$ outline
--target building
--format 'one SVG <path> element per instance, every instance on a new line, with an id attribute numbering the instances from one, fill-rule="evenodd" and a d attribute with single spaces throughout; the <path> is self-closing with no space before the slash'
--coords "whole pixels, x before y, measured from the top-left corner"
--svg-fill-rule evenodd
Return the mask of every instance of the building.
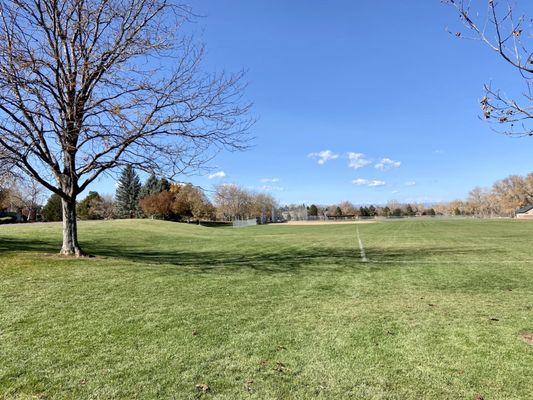
<path id="1" fill-rule="evenodd" d="M 516 218 L 521 219 L 532 219 L 533 221 L 533 205 L 527 205 L 516 210 Z"/>

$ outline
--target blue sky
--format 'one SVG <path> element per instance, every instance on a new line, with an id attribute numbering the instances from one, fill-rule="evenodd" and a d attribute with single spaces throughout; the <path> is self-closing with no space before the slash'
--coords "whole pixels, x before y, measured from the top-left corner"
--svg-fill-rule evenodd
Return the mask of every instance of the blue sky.
<path id="1" fill-rule="evenodd" d="M 253 129 L 253 148 L 243 153 L 222 153 L 212 163 L 211 180 L 206 174 L 182 178 L 208 189 L 221 182 L 234 183 L 258 190 L 269 190 L 282 203 L 308 203 L 325 204 L 349 200 L 357 204 L 384 203 L 389 200 L 431 202 L 465 197 L 474 186 L 487 186 L 509 174 L 524 174 L 533 171 L 531 152 L 533 139 L 514 139 L 494 133 L 487 124 L 479 119 L 478 99 L 482 96 L 483 84 L 490 81 L 509 92 L 521 91 L 521 83 L 512 69 L 480 43 L 457 39 L 445 31 L 458 29 L 457 15 L 438 0 L 374 1 L 246 1 L 211 0 L 193 2 L 194 11 L 204 16 L 190 27 L 207 45 L 205 68 L 210 71 L 247 69 L 249 85 L 247 97 L 254 102 L 253 114 L 259 118 Z M 105 193 L 114 193 L 114 181 L 106 177 L 90 188 Z"/>

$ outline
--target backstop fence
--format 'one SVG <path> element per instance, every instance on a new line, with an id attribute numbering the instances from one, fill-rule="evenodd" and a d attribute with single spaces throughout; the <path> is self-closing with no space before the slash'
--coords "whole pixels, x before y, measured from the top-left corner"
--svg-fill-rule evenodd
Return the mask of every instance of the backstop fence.
<path id="1" fill-rule="evenodd" d="M 238 220 L 233 221 L 233 227 L 235 228 L 239 228 L 244 227 L 257 225 L 257 219 L 255 218 L 252 219 Z"/>

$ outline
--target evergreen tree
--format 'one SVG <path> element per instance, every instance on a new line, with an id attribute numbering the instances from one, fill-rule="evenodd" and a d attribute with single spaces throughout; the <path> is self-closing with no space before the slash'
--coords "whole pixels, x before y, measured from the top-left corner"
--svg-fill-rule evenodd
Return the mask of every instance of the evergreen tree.
<path id="1" fill-rule="evenodd" d="M 309 208 L 308 211 L 308 215 L 311 216 L 318 216 L 318 209 L 316 205 L 312 204 Z"/>
<path id="2" fill-rule="evenodd" d="M 119 179 L 116 195 L 116 200 L 117 214 L 123 218 L 135 218 L 140 215 L 139 198 L 141 187 L 140 179 L 131 165 L 128 165 L 123 171 Z"/>
<path id="3" fill-rule="evenodd" d="M 63 216 L 62 213 L 62 201 L 59 195 L 54 193 L 48 200 L 46 204 L 42 210 L 42 214 L 43 220 L 48 222 L 57 221 L 61 221 Z"/>
<path id="4" fill-rule="evenodd" d="M 103 200 L 99 193 L 94 191 L 90 191 L 85 199 L 78 203 L 77 208 L 77 215 L 79 219 L 83 220 L 87 220 L 100 219 L 101 217 L 98 212 L 98 209 Z"/>
<path id="5" fill-rule="evenodd" d="M 165 178 L 163 178 L 165 177 L 161 178 L 160 183 L 161 187 L 161 191 L 170 191 L 171 185 L 169 181 Z"/>
<path id="6" fill-rule="evenodd" d="M 392 213 L 392 216 L 397 217 L 402 217 L 403 215 L 403 211 L 399 208 L 395 208 Z"/>
<path id="7" fill-rule="evenodd" d="M 342 212 L 341 208 L 338 205 L 335 210 L 335 214 L 334 215 L 339 217 L 343 215 Z"/>
<path id="8" fill-rule="evenodd" d="M 138 197 L 143 198 L 152 195 L 157 194 L 163 191 L 163 185 L 162 181 L 157 178 L 155 174 L 151 174 L 142 187 L 140 192 L 140 196 Z"/>

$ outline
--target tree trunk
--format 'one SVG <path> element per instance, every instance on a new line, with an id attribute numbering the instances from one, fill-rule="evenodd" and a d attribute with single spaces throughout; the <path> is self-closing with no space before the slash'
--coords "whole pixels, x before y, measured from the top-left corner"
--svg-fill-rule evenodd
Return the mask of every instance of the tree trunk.
<path id="1" fill-rule="evenodd" d="M 63 243 L 60 255 L 73 256 L 80 257 L 85 255 L 78 244 L 77 233 L 76 207 L 76 203 L 75 199 L 68 201 L 62 198 L 63 226 Z"/>

